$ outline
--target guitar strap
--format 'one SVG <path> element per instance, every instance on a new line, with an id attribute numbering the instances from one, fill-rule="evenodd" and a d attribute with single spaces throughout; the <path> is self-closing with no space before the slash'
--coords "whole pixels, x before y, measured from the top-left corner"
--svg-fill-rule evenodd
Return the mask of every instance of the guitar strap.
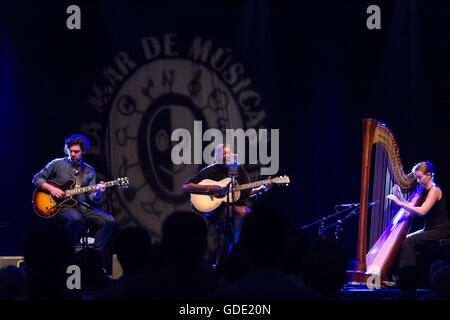
<path id="1" fill-rule="evenodd" d="M 82 167 L 81 167 L 77 177 L 75 187 L 77 188 L 81 187 L 82 182 L 84 177 L 85 169 L 86 166 L 82 165 Z M 86 208 L 95 209 L 85 203 L 81 202 L 78 203 Z"/>
<path id="2" fill-rule="evenodd" d="M 77 188 L 81 187 L 82 182 L 84 177 L 85 170 L 85 166 L 83 165 L 82 165 L 79 172 L 77 177 L 76 178 L 76 182 L 75 187 Z"/>
<path id="3" fill-rule="evenodd" d="M 77 188 L 81 187 L 82 182 L 84 177 L 85 169 L 86 166 L 83 165 L 80 170 L 76 179 L 76 182 L 75 187 Z M 88 204 L 84 202 L 79 202 L 79 204 L 87 209 L 96 209 L 94 208 Z"/>

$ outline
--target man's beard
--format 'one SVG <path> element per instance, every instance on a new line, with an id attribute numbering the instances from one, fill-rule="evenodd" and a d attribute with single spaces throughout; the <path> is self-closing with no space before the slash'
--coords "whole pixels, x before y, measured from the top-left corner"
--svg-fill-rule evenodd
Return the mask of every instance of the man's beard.
<path id="1" fill-rule="evenodd" d="M 79 166 L 81 163 L 82 162 L 81 159 L 72 159 L 71 157 L 71 161 L 74 166 Z"/>

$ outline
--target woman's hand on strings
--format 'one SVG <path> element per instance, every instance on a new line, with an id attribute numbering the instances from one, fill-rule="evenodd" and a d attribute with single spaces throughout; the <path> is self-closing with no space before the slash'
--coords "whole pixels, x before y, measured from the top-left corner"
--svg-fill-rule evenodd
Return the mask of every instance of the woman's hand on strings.
<path id="1" fill-rule="evenodd" d="M 401 203 L 402 202 L 406 202 L 406 201 L 403 195 L 399 186 L 398 185 L 394 185 L 392 189 L 392 191 L 391 193 L 395 195 Z"/>
<path id="2" fill-rule="evenodd" d="M 401 203 L 400 202 L 398 198 L 394 195 L 391 194 L 386 197 L 386 198 L 390 200 L 395 202 L 397 204 Z"/>
<path id="3" fill-rule="evenodd" d="M 388 195 L 386 198 L 390 200 L 396 202 L 394 203 L 398 204 L 406 202 L 406 201 L 404 198 L 400 188 L 398 185 L 394 185 L 391 191 L 392 194 Z"/>

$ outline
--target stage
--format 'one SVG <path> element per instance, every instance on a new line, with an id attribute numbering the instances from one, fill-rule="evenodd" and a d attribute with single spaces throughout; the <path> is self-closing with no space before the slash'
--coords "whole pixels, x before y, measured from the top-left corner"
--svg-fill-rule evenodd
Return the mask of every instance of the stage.
<path id="1" fill-rule="evenodd" d="M 53 1 L 7 0 L 0 3 L 0 136 L 3 151 L 0 163 L 4 188 L 0 194 L 0 256 L 15 262 L 24 256 L 24 240 L 46 217 L 36 213 L 40 199 L 40 211 L 49 214 L 56 202 L 41 185 L 53 180 L 75 181 L 83 162 L 89 170 L 89 179 L 72 195 L 95 202 L 91 209 L 106 214 L 97 216 L 97 227 L 109 220 L 109 229 L 99 235 L 108 242 L 107 274 L 116 280 L 117 233 L 134 227 L 148 234 L 155 249 L 163 243 L 163 223 L 178 212 L 200 214 L 206 222 L 205 260 L 212 266 L 220 228 L 210 223 L 210 213 L 229 202 L 220 189 L 245 185 L 236 201 L 244 208 L 242 217 L 258 205 L 284 216 L 291 232 L 286 257 L 289 271 L 298 274 L 306 268 L 308 285 L 321 286 L 312 279 L 323 274 L 340 279 L 353 260 L 360 272 L 381 272 L 385 277 L 394 266 L 406 234 L 422 229 L 427 219 L 403 203 L 422 208 L 426 196 L 413 170 L 420 163 L 432 163 L 433 171 L 422 172 L 441 192 L 436 198 L 440 211 L 449 210 L 450 174 L 450 124 L 450 25 L 448 1 L 392 0 L 332 0 L 272 1 L 268 0 L 166 1 Z M 395 297 L 399 292 L 392 289 L 370 290 L 347 284 L 341 292 L 343 300 Z M 203 170 L 222 163 L 216 159 L 216 147 L 229 144 L 230 154 L 242 168 L 238 178 L 223 167 L 207 176 Z M 79 162 L 73 160 L 65 140 L 74 134 L 84 136 L 89 143 Z M 261 237 L 262 255 L 267 254 L 284 236 L 277 237 L 273 219 Z M 311 250 L 321 240 L 337 241 L 339 248 L 334 251 L 322 243 L 314 256 Z M 67 166 L 65 174 L 56 174 L 54 162 Z M 336 261 L 340 264 L 336 274 L 327 275 Z M 137 255 L 150 248 L 132 249 L 126 252 Z M 448 260 L 448 242 L 440 259 Z M 84 226 L 85 211 L 75 219 Z M 101 197 L 91 196 L 100 184 Z M 426 289 L 417 292 L 425 298 L 429 293 Z M 121 188 L 119 181 L 127 181 L 128 188 Z M 183 244 L 187 239 L 182 235 L 177 240 Z"/>

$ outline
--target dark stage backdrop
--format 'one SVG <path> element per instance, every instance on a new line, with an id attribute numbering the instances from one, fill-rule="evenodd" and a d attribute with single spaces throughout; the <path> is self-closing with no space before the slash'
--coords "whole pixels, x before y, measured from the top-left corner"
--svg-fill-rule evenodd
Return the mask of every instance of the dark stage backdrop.
<path id="1" fill-rule="evenodd" d="M 179 190 L 184 180 L 201 168 L 203 164 L 175 165 L 171 160 L 171 150 L 175 144 L 170 138 L 173 131 L 182 127 L 194 134 L 194 120 L 202 121 L 202 132 L 212 128 L 269 129 L 279 129 L 279 171 L 271 176 L 288 175 L 292 183 L 286 188 L 275 187 L 266 195 L 289 213 L 291 223 L 299 227 L 332 213 L 335 204 L 359 202 L 362 140 L 361 135 L 361 119 L 369 116 L 388 125 L 398 140 L 405 170 L 409 171 L 416 162 L 429 160 L 435 163 L 437 183 L 450 195 L 449 106 L 450 78 L 449 1 L 262 1 L 11 1 L 1 4 L 0 54 L 1 150 L 1 255 L 20 254 L 23 235 L 36 222 L 31 208 L 32 176 L 53 158 L 63 157 L 63 139 L 74 133 L 84 134 L 90 139 L 91 149 L 85 161 L 96 168 L 98 180 L 108 180 L 121 176 L 130 177 L 131 186 L 127 191 L 108 189 L 102 208 L 114 216 L 120 228 L 135 224 L 145 226 L 157 240 L 163 219 L 176 210 L 190 210 L 188 197 Z M 356 216 L 344 224 L 344 239 L 351 257 L 356 250 Z M 381 30 L 369 30 L 366 25 L 368 5 L 377 4 L 381 10 Z M 73 3 L 81 8 L 81 29 L 69 30 L 65 24 L 70 15 L 66 10 Z M 247 166 L 252 179 L 262 179 L 259 165 Z"/>

